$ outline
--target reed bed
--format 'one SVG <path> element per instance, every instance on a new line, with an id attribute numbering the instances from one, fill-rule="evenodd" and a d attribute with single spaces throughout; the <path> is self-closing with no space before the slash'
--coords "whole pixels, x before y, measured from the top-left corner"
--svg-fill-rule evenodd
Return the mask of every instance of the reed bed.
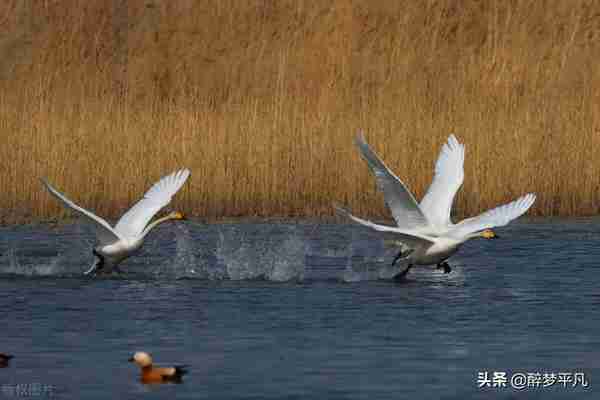
<path id="1" fill-rule="evenodd" d="M 78 0 L 6 0 L 0 4 L 0 215 L 5 222 L 66 217 L 63 208 L 43 190 L 38 178 L 45 177 L 79 203 L 105 216 L 117 217 L 158 178 L 184 165 L 192 170 L 192 178 L 175 199 L 173 206 L 198 218 L 252 217 L 324 217 L 333 215 L 332 202 L 346 204 L 359 214 L 381 219 L 389 215 L 369 173 L 353 145 L 353 137 L 362 129 L 372 146 L 420 198 L 429 185 L 439 149 L 451 132 L 466 144 L 465 183 L 456 201 L 456 216 L 473 214 L 531 191 L 539 193 L 532 215 L 594 215 L 600 205 L 600 167 L 597 157 L 600 140 L 600 2 L 568 0 L 460 1 L 281 0 L 273 1 L 203 0 L 90 1 Z"/>

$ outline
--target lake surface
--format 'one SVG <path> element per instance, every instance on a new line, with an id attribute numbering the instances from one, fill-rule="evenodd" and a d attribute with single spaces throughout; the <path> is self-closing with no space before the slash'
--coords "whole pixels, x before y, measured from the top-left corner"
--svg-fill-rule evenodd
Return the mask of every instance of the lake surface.
<path id="1" fill-rule="evenodd" d="M 360 226 L 340 224 L 232 224 L 210 225 L 188 222 L 161 227 L 150 236 L 141 253 L 122 263 L 123 277 L 89 278 L 80 276 L 92 263 L 93 232 L 84 223 L 54 227 L 39 225 L 0 228 L 0 352 L 16 355 L 9 367 L 0 369 L 0 398 L 44 396 L 79 399 L 174 399 L 341 399 L 600 398 L 600 219 L 522 220 L 498 230 L 501 240 L 472 240 L 450 259 L 454 271 L 448 275 L 432 268 L 413 269 L 402 283 L 378 280 L 379 271 L 388 266 L 395 255 L 393 249 L 386 249 L 381 238 Z M 138 349 L 151 352 L 156 363 L 189 364 L 190 372 L 179 385 L 146 386 L 139 383 L 139 370 L 126 360 Z M 512 375 L 534 373 L 583 373 L 589 387 L 566 382 L 520 390 L 510 387 Z M 478 373 L 507 372 L 507 387 L 478 387 Z"/>

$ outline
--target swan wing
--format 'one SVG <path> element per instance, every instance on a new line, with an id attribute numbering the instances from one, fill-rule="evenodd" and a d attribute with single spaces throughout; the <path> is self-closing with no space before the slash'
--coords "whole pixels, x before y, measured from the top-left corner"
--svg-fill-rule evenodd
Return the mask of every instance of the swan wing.
<path id="1" fill-rule="evenodd" d="M 68 208 L 74 211 L 92 223 L 96 231 L 96 235 L 99 242 L 104 245 L 113 243 L 122 239 L 122 236 L 114 229 L 110 225 L 107 221 L 87 210 L 79 206 L 57 190 L 47 181 L 44 179 L 40 180 L 49 192 L 51 194 L 60 201 Z"/>
<path id="2" fill-rule="evenodd" d="M 455 195 L 461 186 L 464 180 L 464 162 L 465 150 L 464 145 L 460 143 L 454 135 L 451 135 L 443 146 L 436 162 L 433 180 L 420 204 L 420 208 L 427 218 L 433 225 L 440 226 L 447 226 L 451 224 L 451 209 Z"/>
<path id="3" fill-rule="evenodd" d="M 385 201 L 389 208 L 398 226 L 407 230 L 429 225 L 428 220 L 422 212 L 414 197 L 401 180 L 391 172 L 383 162 L 366 142 L 362 133 L 359 133 L 355 142 L 361 153 L 362 158 L 366 161 L 376 179 L 378 188 L 383 192 Z"/>
<path id="4" fill-rule="evenodd" d="M 427 237 L 416 233 L 400 230 L 395 227 L 377 224 L 367 220 L 362 219 L 353 215 L 346 209 L 338 205 L 334 204 L 334 207 L 338 213 L 348 218 L 357 223 L 370 228 L 376 231 L 389 233 L 393 233 L 395 237 L 409 247 L 417 247 L 425 245 L 428 246 L 432 245 L 434 241 Z"/>
<path id="5" fill-rule="evenodd" d="M 490 228 L 504 226 L 513 220 L 524 214 L 532 206 L 536 199 L 536 195 L 531 193 L 521 197 L 514 201 L 487 211 L 475 217 L 464 220 L 457 224 L 450 230 L 448 235 L 458 239 L 463 238 L 469 234 Z"/>
<path id="6" fill-rule="evenodd" d="M 133 206 L 123 215 L 115 226 L 115 230 L 125 237 L 132 238 L 140 235 L 148 223 L 156 213 L 170 202 L 172 197 L 179 191 L 190 175 L 190 171 L 186 169 L 182 169 L 162 178 L 157 182 L 145 193 L 144 197 Z"/>

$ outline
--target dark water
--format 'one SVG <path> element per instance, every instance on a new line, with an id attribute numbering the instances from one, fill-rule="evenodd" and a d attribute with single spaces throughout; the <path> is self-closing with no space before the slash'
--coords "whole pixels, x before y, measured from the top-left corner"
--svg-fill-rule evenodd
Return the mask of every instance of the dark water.
<path id="1" fill-rule="evenodd" d="M 9 368 L 0 369 L 0 398 L 47 396 L 80 399 L 172 398 L 203 399 L 342 399 L 597 398 L 600 385 L 600 220 L 532 220 L 498 230 L 504 239 L 493 241 L 473 240 L 449 261 L 455 270 L 447 275 L 432 269 L 412 270 L 405 283 L 377 281 L 377 270 L 391 261 L 394 252 L 385 249 L 381 239 L 360 227 L 348 225 L 283 224 L 173 225 L 155 231 L 140 254 L 121 265 L 129 273 L 118 279 L 87 279 L 80 275 L 91 263 L 91 233 L 85 225 L 71 225 L 52 230 L 44 225 L 0 229 L 0 351 L 16 355 Z M 535 389 L 478 388 L 478 371 L 517 373 L 583 372 L 590 387 L 556 384 Z M 138 370 L 126 360 L 136 349 L 151 352 L 156 362 L 190 364 L 190 373 L 180 385 L 145 386 L 138 382 Z M 25 393 L 13 392 L 17 384 Z"/>

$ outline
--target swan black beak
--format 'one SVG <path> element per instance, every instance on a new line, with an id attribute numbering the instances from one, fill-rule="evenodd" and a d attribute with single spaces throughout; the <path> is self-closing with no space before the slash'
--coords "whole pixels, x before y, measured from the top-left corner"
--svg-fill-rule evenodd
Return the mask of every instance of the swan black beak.
<path id="1" fill-rule="evenodd" d="M 128 360 L 128 362 L 134 362 L 134 358 L 132 357 L 131 356 Z"/>

